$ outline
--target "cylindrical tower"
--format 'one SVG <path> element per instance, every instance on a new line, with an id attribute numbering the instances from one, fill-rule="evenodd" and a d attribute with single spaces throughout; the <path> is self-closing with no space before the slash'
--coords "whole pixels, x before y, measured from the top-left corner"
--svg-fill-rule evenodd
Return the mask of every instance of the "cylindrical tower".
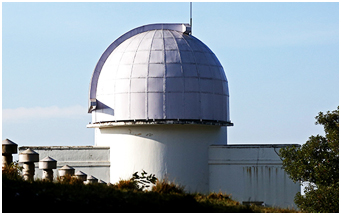
<path id="1" fill-rule="evenodd" d="M 139 27 L 132 30 L 121 36 L 108 47 L 101 57 L 96 66 L 90 83 L 89 100 L 89 113 L 92 113 L 92 123 L 86 127 L 95 128 L 95 145 L 102 146 L 110 146 L 110 182 L 114 183 L 121 179 L 128 179 L 134 172 L 144 170 L 148 173 L 156 174 L 159 179 L 165 177 L 182 185 L 190 192 L 208 192 L 208 145 L 227 145 L 227 133 L 226 126 L 232 126 L 229 115 L 229 102 L 228 83 L 222 66 L 214 54 L 206 45 L 189 33 L 191 29 L 188 24 L 153 24 Z"/>

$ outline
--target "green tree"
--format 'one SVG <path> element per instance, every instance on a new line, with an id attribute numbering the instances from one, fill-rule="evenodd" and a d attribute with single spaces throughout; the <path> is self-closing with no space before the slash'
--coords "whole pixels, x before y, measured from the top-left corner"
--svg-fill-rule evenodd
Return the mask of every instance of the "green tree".
<path id="1" fill-rule="evenodd" d="M 305 182 L 310 182 L 304 191 L 305 195 L 297 193 L 295 197 L 295 204 L 301 209 L 306 212 L 339 212 L 339 107 L 336 108 L 338 109 L 331 112 L 329 111 L 324 115 L 321 111 L 316 117 L 316 124 L 324 125 L 325 136 L 315 135 L 317 136 L 311 136 L 307 142 L 300 147 L 288 147 L 281 149 L 279 154 L 283 161 L 283 167 L 284 169 L 294 181 Z"/>

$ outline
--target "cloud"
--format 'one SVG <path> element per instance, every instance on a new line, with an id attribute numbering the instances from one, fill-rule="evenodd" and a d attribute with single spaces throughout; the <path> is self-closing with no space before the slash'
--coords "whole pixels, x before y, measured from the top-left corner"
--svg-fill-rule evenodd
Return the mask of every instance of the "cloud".
<path id="1" fill-rule="evenodd" d="M 86 107 L 78 105 L 74 105 L 76 106 L 65 107 L 61 108 L 61 107 L 54 106 L 48 107 L 37 107 L 27 108 L 23 107 L 12 109 L 3 109 L 2 112 L 2 118 L 3 122 L 14 122 L 26 120 L 42 119 L 61 118 L 75 118 L 88 116 L 87 109 Z"/>

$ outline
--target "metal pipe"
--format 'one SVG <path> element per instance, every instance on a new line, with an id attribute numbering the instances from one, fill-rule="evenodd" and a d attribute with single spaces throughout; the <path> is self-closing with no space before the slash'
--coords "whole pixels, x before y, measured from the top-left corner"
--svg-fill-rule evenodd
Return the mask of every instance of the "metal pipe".
<path id="1" fill-rule="evenodd" d="M 192 2 L 190 2 L 190 22 L 191 30 L 190 34 L 192 34 L 193 30 L 192 23 Z"/>

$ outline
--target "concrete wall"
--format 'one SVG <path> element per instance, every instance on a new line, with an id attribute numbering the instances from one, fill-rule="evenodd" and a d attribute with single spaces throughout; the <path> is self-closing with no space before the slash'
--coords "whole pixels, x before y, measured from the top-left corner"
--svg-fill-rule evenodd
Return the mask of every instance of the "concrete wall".
<path id="1" fill-rule="evenodd" d="M 209 178 L 210 184 L 208 189 L 212 192 L 217 192 L 222 191 L 223 193 L 232 194 L 233 199 L 243 202 L 264 202 L 266 206 L 295 207 L 293 200 L 296 193 L 300 191 L 300 184 L 293 182 L 282 168 L 282 162 L 277 154 L 279 149 L 289 145 L 265 145 L 256 144 L 254 145 L 239 145 L 217 146 L 211 146 L 209 150 Z"/>
<path id="2" fill-rule="evenodd" d="M 38 153 L 39 153 L 39 160 L 41 160 L 47 156 L 49 156 L 57 161 L 57 168 L 54 172 L 55 179 L 58 175 L 58 169 L 65 165 L 69 165 L 75 168 L 75 172 L 81 171 L 88 175 L 92 175 L 98 179 L 100 179 L 108 183 L 110 179 L 110 147 L 85 146 L 23 146 L 18 148 L 20 153 L 28 148 L 30 148 Z M 35 174 L 35 178 L 42 178 L 42 170 L 38 169 L 38 162 L 34 164 L 36 165 Z"/>
<path id="3" fill-rule="evenodd" d="M 111 167 L 110 174 L 110 182 L 115 183 L 121 179 L 129 179 L 135 171 L 141 172 L 142 169 L 149 173 L 155 174 L 157 178 L 161 179 L 165 177 L 169 180 L 185 186 L 186 190 L 192 192 L 199 192 L 208 193 L 208 149 L 211 144 L 226 144 L 227 134 L 226 127 L 203 125 L 133 125 L 131 126 L 117 126 L 109 128 L 96 128 L 95 141 L 98 146 L 110 146 L 111 153 L 110 154 Z"/>

